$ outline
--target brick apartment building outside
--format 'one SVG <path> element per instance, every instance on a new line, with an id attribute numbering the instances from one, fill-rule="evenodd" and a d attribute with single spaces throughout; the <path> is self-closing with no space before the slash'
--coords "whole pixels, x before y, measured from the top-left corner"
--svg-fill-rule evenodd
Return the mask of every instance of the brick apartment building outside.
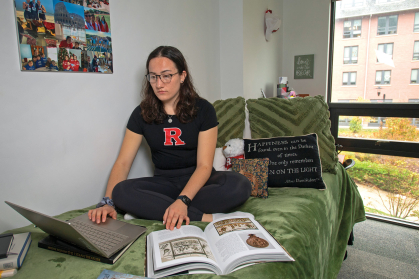
<path id="1" fill-rule="evenodd" d="M 391 102 L 396 103 L 419 102 L 419 0 L 344 0 L 336 3 L 333 68 L 332 102 L 343 102 L 369 100 L 373 102 Z M 395 67 L 382 63 L 377 62 L 376 50 L 380 50 L 392 56 Z"/>

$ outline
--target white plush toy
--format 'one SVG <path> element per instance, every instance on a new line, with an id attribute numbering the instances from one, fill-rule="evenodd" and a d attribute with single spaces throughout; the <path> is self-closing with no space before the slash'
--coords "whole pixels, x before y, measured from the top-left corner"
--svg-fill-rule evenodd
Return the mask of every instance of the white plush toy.
<path id="1" fill-rule="evenodd" d="M 244 140 L 242 139 L 237 138 L 235 139 L 231 139 L 224 145 L 223 150 L 223 154 L 226 158 L 225 169 L 228 170 L 231 168 L 231 158 L 244 159 Z"/>

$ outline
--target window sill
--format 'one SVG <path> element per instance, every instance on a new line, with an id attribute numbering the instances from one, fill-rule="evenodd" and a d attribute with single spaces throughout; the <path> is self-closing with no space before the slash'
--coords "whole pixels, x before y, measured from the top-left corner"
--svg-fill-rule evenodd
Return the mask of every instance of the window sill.
<path id="1" fill-rule="evenodd" d="M 376 37 L 387 37 L 396 36 L 399 34 L 395 33 L 397 34 L 390 34 L 378 35 L 377 33 Z"/>

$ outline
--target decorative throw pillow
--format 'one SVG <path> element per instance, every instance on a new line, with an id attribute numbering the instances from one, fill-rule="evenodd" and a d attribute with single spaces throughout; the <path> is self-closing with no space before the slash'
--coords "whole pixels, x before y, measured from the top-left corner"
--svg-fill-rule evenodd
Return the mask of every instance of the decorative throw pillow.
<path id="1" fill-rule="evenodd" d="M 330 114 L 327 105 L 322 96 L 314 96 L 316 97 L 295 98 L 289 99 L 275 98 L 251 99 L 247 100 L 247 107 L 249 111 L 249 118 L 252 138 L 266 138 L 282 136 L 299 136 L 314 133 L 318 134 L 318 139 L 320 151 L 320 155 L 323 171 L 336 174 L 336 165 L 338 161 L 337 153 L 335 147 L 335 142 L 330 130 L 331 126 L 329 118 Z"/>
<path id="2" fill-rule="evenodd" d="M 268 187 L 267 183 L 268 177 L 268 170 L 269 160 L 268 158 L 258 159 L 238 159 L 232 158 L 232 170 L 236 172 L 240 173 L 248 178 L 251 183 L 252 187 L 251 196 L 263 198 L 268 198 Z"/>
<path id="3" fill-rule="evenodd" d="M 223 147 L 226 142 L 231 139 L 236 138 L 243 138 L 243 132 L 245 125 L 245 101 L 243 97 L 237 97 L 224 100 L 218 100 L 213 103 L 216 113 L 219 124 L 218 126 L 218 130 L 217 147 Z"/>
<path id="4" fill-rule="evenodd" d="M 245 143 L 245 159 L 266 158 L 270 158 L 268 177 L 268 187 L 293 187 L 306 188 L 327 189 L 322 179 L 322 168 L 320 160 L 317 138 L 317 134 L 310 134 L 310 135 L 290 137 L 282 137 L 259 139 L 244 139 Z"/>

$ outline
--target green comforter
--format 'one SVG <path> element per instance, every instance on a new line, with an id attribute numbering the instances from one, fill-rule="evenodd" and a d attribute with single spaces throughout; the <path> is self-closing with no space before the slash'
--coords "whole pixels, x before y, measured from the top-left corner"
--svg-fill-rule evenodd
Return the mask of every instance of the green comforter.
<path id="1" fill-rule="evenodd" d="M 326 190 L 283 188 L 269 188 L 269 199 L 251 198 L 236 210 L 249 212 L 279 241 L 295 260 L 295 262 L 273 263 L 263 263 L 241 269 L 223 277 L 231 278 L 336 278 L 342 263 L 348 239 L 353 226 L 357 222 L 365 220 L 365 214 L 362 200 L 355 184 L 340 164 L 337 165 L 337 174 L 323 173 L 323 178 L 327 186 Z M 146 234 L 142 235 L 114 265 L 103 264 L 39 248 L 36 243 L 47 235 L 32 225 L 10 231 L 11 233 L 32 232 L 32 244 L 22 267 L 14 278 L 29 278 L 34 279 L 57 278 L 97 278 L 103 269 L 110 269 L 120 272 L 144 276 L 145 235 L 153 231 L 165 229 L 161 222 L 140 219 L 127 221 L 131 223 L 145 226 L 149 229 Z M 56 217 L 65 221 L 86 212 L 89 208 L 70 211 Z M 215 275 L 188 275 L 180 278 L 215 278 Z M 192 222 L 192 224 L 204 228 L 206 224 L 201 222 Z M 123 219 L 123 215 L 119 215 L 117 219 Z"/>

